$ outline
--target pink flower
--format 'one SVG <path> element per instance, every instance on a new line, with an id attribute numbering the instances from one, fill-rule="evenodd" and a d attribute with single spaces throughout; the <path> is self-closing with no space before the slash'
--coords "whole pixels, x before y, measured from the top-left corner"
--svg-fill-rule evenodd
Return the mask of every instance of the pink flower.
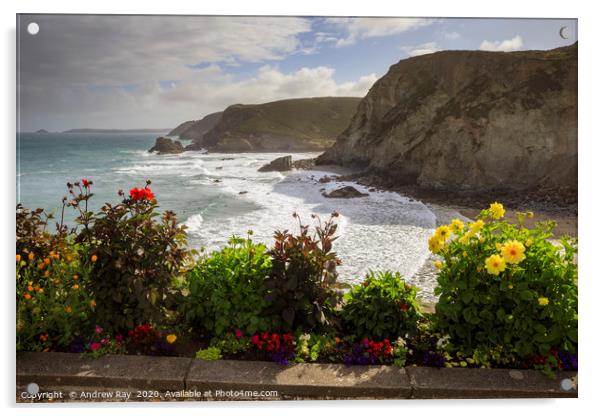
<path id="1" fill-rule="evenodd" d="M 241 330 L 240 329 L 236 329 L 234 333 L 236 338 L 241 338 L 243 334 Z"/>
<path id="2" fill-rule="evenodd" d="M 115 336 L 115 340 L 119 343 L 121 343 L 123 340 L 123 336 L 120 334 L 119 334 Z"/>
<path id="3" fill-rule="evenodd" d="M 98 335 L 99 334 L 103 332 L 103 328 L 98 325 L 96 325 L 95 327 L 95 331 Z"/>
<path id="4" fill-rule="evenodd" d="M 98 342 L 93 342 L 90 344 L 90 348 L 92 351 L 96 351 L 102 347 L 102 345 Z"/>
<path id="5" fill-rule="evenodd" d="M 108 338 L 104 338 L 103 339 L 102 338 L 100 342 L 102 345 L 106 345 L 108 342 Z"/>

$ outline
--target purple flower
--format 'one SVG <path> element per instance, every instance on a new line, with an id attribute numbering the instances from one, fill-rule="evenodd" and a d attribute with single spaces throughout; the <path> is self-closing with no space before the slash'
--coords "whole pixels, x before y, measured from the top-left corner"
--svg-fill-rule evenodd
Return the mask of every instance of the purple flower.
<path id="1" fill-rule="evenodd" d="M 445 363 L 445 358 L 441 355 L 436 352 L 430 351 L 428 351 L 424 353 L 423 360 L 423 365 L 427 366 L 438 367 L 443 367 Z"/>

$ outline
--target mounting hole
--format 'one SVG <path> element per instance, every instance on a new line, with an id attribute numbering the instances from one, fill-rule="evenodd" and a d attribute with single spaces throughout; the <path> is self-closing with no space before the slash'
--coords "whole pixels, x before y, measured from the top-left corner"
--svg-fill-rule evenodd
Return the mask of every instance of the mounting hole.
<path id="1" fill-rule="evenodd" d="M 27 29 L 28 33 L 32 35 L 36 35 L 39 32 L 40 28 L 38 24 L 34 22 L 32 22 L 28 24 Z"/>

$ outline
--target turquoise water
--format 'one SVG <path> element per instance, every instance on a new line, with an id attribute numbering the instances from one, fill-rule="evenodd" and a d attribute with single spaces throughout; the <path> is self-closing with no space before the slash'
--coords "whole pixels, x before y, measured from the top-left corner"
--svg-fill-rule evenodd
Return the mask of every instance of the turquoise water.
<path id="1" fill-rule="evenodd" d="M 187 225 L 188 239 L 191 247 L 212 250 L 223 247 L 231 235 L 245 235 L 248 229 L 253 229 L 255 240 L 271 244 L 276 229 L 295 229 L 299 226 L 291 213 L 298 212 L 305 223 L 310 223 L 313 212 L 323 217 L 335 210 L 339 212 L 339 238 L 335 243 L 335 248 L 343 263 L 339 270 L 341 281 L 360 281 L 368 270 L 389 269 L 399 271 L 410 280 L 428 256 L 427 241 L 435 226 L 435 215 L 422 203 L 390 192 L 371 192 L 369 197 L 350 199 L 326 199 L 321 192 L 352 184 L 360 191 L 368 193 L 367 188 L 348 182 L 319 183 L 318 179 L 329 172 L 308 171 L 276 172 L 257 172 L 260 167 L 284 153 L 207 154 L 188 152 L 177 155 L 157 155 L 146 152 L 154 143 L 157 134 L 21 134 L 17 142 L 17 200 L 29 208 L 41 207 L 60 216 L 61 198 L 67 194 L 66 183 L 86 178 L 94 181 L 91 209 L 97 210 L 104 202 L 116 203 L 121 201 L 116 192 L 121 188 L 127 193 L 131 187 L 142 187 L 149 178 L 161 209 L 174 210 L 180 223 Z M 428 297 L 435 282 L 416 282 L 423 289 L 422 296 Z M 316 153 L 294 154 L 294 159 L 316 157 Z"/>

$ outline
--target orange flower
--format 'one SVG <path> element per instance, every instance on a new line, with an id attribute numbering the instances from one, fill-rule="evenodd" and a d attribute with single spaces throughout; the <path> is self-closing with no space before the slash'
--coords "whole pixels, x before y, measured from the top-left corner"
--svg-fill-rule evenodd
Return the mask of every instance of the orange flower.
<path id="1" fill-rule="evenodd" d="M 48 338 L 48 334 L 41 334 L 39 337 L 40 341 L 41 341 L 45 342 Z"/>
<path id="2" fill-rule="evenodd" d="M 43 275 L 46 279 L 47 278 L 49 277 L 49 272 L 50 271 L 46 270 Z"/>
<path id="3" fill-rule="evenodd" d="M 73 279 L 76 280 L 78 280 L 78 276 L 76 273 L 74 276 L 73 274 Z"/>
<path id="4" fill-rule="evenodd" d="M 28 258 L 31 262 L 33 260 L 35 256 L 33 252 L 30 252 L 28 256 Z"/>
<path id="5" fill-rule="evenodd" d="M 33 286 L 29 285 L 27 289 L 27 290 L 31 292 L 32 291 L 34 290 Z"/>
<path id="6" fill-rule="evenodd" d="M 16 254 L 16 261 L 17 263 L 21 261 L 21 256 L 20 254 Z"/>
<path id="7" fill-rule="evenodd" d="M 67 261 L 70 262 L 72 261 L 72 257 L 69 255 L 67 255 L 66 258 Z"/>
<path id="8" fill-rule="evenodd" d="M 49 352 L 50 350 L 48 347 L 44 349 L 43 352 Z"/>
<path id="9" fill-rule="evenodd" d="M 36 288 L 36 292 L 39 293 L 43 293 L 44 291 L 44 289 L 42 288 L 38 288 L 40 287 Z"/>
<path id="10" fill-rule="evenodd" d="M 338 336 L 336 337 L 335 338 L 335 343 L 338 344 L 342 341 L 341 340 Z"/>
<path id="11" fill-rule="evenodd" d="M 95 300 L 92 300 L 90 302 L 89 301 L 90 307 L 94 308 L 96 307 L 96 303 Z"/>
<path id="12" fill-rule="evenodd" d="M 70 306 L 68 306 L 64 308 L 65 312 L 69 314 L 72 313 L 72 307 Z"/>
<path id="13" fill-rule="evenodd" d="M 93 255 L 91 256 L 91 260 L 94 264 L 96 262 L 98 258 L 97 255 Z"/>
<path id="14" fill-rule="evenodd" d="M 22 296 L 24 296 L 24 298 L 28 300 L 31 299 L 31 295 L 28 293 L 26 293 Z"/>
<path id="15" fill-rule="evenodd" d="M 50 264 L 50 260 L 49 258 L 45 258 L 43 261 L 45 265 L 49 265 Z"/>
<path id="16" fill-rule="evenodd" d="M 76 284 L 71 287 L 76 290 L 79 288 L 79 287 L 80 286 Z"/>

